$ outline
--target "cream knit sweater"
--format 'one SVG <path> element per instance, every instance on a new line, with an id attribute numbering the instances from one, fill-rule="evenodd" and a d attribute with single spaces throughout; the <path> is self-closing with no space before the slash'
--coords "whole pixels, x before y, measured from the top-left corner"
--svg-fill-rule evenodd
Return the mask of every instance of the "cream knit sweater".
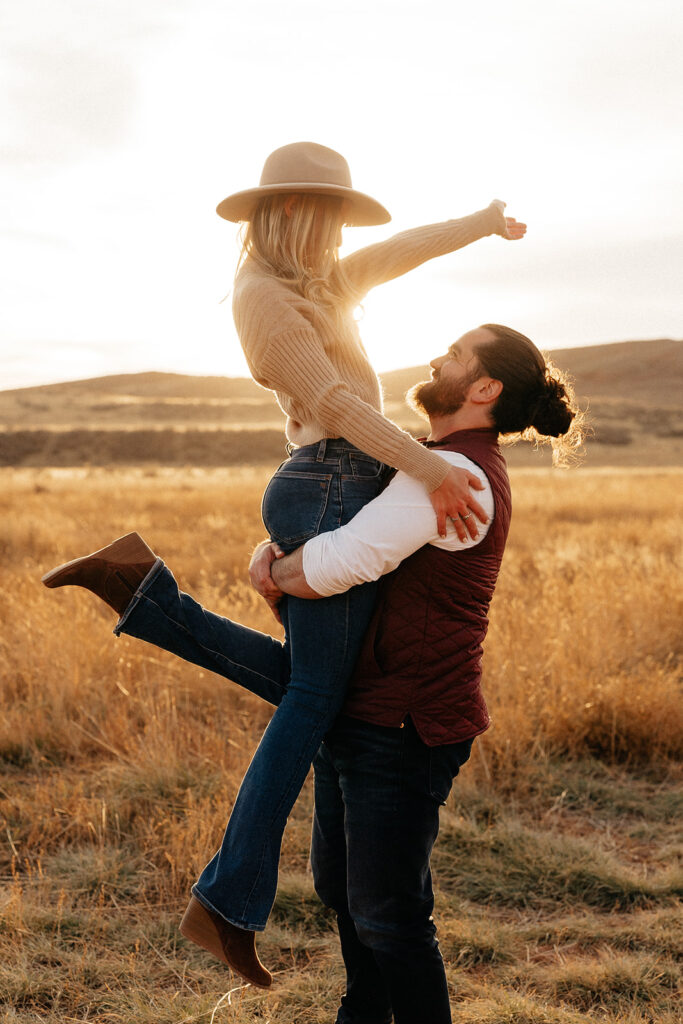
<path id="1" fill-rule="evenodd" d="M 237 331 L 253 377 L 259 385 L 274 391 L 280 405 L 287 416 L 286 435 L 297 446 L 308 445 L 323 438 L 342 437 L 375 458 L 422 481 L 430 493 L 442 483 L 451 467 L 438 454 L 431 452 L 382 415 L 382 395 L 379 381 L 366 355 L 356 325 L 349 310 L 349 333 L 332 333 L 318 315 L 315 304 L 265 273 L 247 258 L 236 279 L 233 301 L 233 312 Z M 463 218 L 409 230 L 358 251 L 339 261 L 359 301 L 372 287 L 395 278 L 433 258 L 455 250 L 485 236 L 505 232 L 505 219 L 501 209 L 493 204 L 486 209 Z"/>

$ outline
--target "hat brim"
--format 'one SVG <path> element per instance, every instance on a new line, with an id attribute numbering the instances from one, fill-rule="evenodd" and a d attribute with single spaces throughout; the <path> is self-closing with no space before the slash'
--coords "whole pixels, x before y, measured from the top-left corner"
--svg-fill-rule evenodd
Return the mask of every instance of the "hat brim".
<path id="1" fill-rule="evenodd" d="M 326 195 L 342 197 L 346 201 L 345 223 L 350 226 L 371 226 L 387 223 L 392 219 L 385 207 L 371 197 L 350 188 L 322 183 L 300 182 L 292 182 L 273 185 L 261 186 L 233 194 L 217 205 L 216 212 L 223 218 L 231 222 L 249 221 L 259 201 L 270 195 L 300 193 Z"/>

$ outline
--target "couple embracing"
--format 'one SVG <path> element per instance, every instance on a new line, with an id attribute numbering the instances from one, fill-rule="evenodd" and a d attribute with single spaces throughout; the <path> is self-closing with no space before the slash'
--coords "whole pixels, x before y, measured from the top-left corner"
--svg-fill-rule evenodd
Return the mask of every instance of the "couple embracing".
<path id="1" fill-rule="evenodd" d="M 336 1024 L 447 1024 L 451 1021 L 446 978 L 432 919 L 433 897 L 429 864 L 442 806 L 474 740 L 490 723 L 480 687 L 482 641 L 511 516 L 510 487 L 498 437 L 517 434 L 551 440 L 559 458 L 580 439 L 571 389 L 526 336 L 493 323 L 470 330 L 431 362 L 431 380 L 415 385 L 408 399 L 429 420 L 429 436 L 417 441 L 383 417 L 380 385 L 361 342 L 352 312 L 371 288 L 492 233 L 513 241 L 524 237 L 526 226 L 506 216 L 499 200 L 469 216 L 411 230 L 339 258 L 342 226 L 382 224 L 391 219 L 382 205 L 353 188 L 347 163 L 337 152 L 312 143 L 294 143 L 269 155 L 259 186 L 231 195 L 217 206 L 222 218 L 245 223 L 232 305 L 237 329 L 254 380 L 274 392 L 287 417 L 288 457 L 275 473 L 263 498 L 263 518 L 269 536 L 251 557 L 250 578 L 284 626 L 284 642 L 209 611 L 178 589 L 170 570 L 135 532 L 45 574 L 46 586 L 79 585 L 95 593 L 119 615 L 114 631 L 143 639 L 230 680 L 276 706 L 242 783 L 220 847 L 198 877 L 179 930 L 255 985 L 269 987 L 272 978 L 255 951 L 255 933 L 265 927 L 275 896 L 281 843 L 286 821 L 312 763 L 315 771 L 315 810 L 311 856 L 316 892 L 336 912 L 347 981 Z"/>

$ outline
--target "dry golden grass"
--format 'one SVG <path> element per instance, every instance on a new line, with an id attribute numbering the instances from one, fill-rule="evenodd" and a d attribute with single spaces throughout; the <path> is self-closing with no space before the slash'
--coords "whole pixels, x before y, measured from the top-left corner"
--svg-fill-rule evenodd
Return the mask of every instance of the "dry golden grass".
<path id="1" fill-rule="evenodd" d="M 113 613 L 81 590 L 47 591 L 38 580 L 48 567 L 136 528 L 173 568 L 182 586 L 211 608 L 270 631 L 270 614 L 244 583 L 250 548 L 264 535 L 258 511 L 266 470 L 114 470 L 89 471 L 0 471 L 0 655 L 3 714 L 0 723 L 0 814 L 3 886 L 0 930 L 0 1020 L 9 1021 L 208 1022 L 220 998 L 231 989 L 231 976 L 177 936 L 176 923 L 191 883 L 219 841 L 233 796 L 271 709 L 222 680 L 129 638 L 112 638 Z M 486 690 L 494 722 L 456 786 L 435 860 L 442 938 L 460 1020 L 499 1024 L 571 1024 L 582 1019 L 673 1024 L 677 958 L 681 953 L 673 902 L 682 889 L 675 872 L 681 844 L 676 828 L 676 780 L 683 735 L 681 709 L 680 472 L 517 471 L 513 479 L 515 506 L 512 534 L 492 613 L 485 658 Z M 291 816 L 284 847 L 282 883 L 274 917 L 261 942 L 264 958 L 279 971 L 276 988 L 265 996 L 239 987 L 214 1012 L 218 1022 L 330 1022 L 343 980 L 331 921 L 313 896 L 306 872 L 311 795 L 308 785 Z"/>

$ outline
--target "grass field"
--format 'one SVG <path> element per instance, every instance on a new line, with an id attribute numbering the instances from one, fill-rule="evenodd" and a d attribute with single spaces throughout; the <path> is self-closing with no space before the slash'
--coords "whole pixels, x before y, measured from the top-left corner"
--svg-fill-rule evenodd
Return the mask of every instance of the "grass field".
<path id="1" fill-rule="evenodd" d="M 2 893 L 0 900 L 0 1021 L 52 1024 L 81 1021 L 123 1024 L 332 1023 L 344 977 L 332 921 L 315 898 L 307 869 L 312 793 L 308 783 L 287 826 L 277 907 L 259 945 L 264 961 L 277 972 L 272 991 L 257 993 L 179 936 L 176 928 L 193 880 L 218 843 L 239 781 L 271 710 L 230 684 L 129 638 L 113 638 L 114 613 L 82 590 L 47 591 L 38 581 L 45 569 L 136 528 L 173 568 L 182 586 L 213 609 L 270 632 L 270 616 L 244 582 L 250 549 L 263 535 L 258 506 L 267 470 L 117 470 L 0 470 L 0 688 L 0 814 Z M 542 470 L 513 473 L 514 525 L 494 604 L 485 656 L 485 688 L 494 723 L 453 788 L 434 860 L 438 928 L 452 990 L 454 1019 L 467 1024 L 677 1023 L 682 933 L 677 901 L 681 897 L 680 768 L 683 728 L 681 699 L 681 473 L 674 471 Z"/>

